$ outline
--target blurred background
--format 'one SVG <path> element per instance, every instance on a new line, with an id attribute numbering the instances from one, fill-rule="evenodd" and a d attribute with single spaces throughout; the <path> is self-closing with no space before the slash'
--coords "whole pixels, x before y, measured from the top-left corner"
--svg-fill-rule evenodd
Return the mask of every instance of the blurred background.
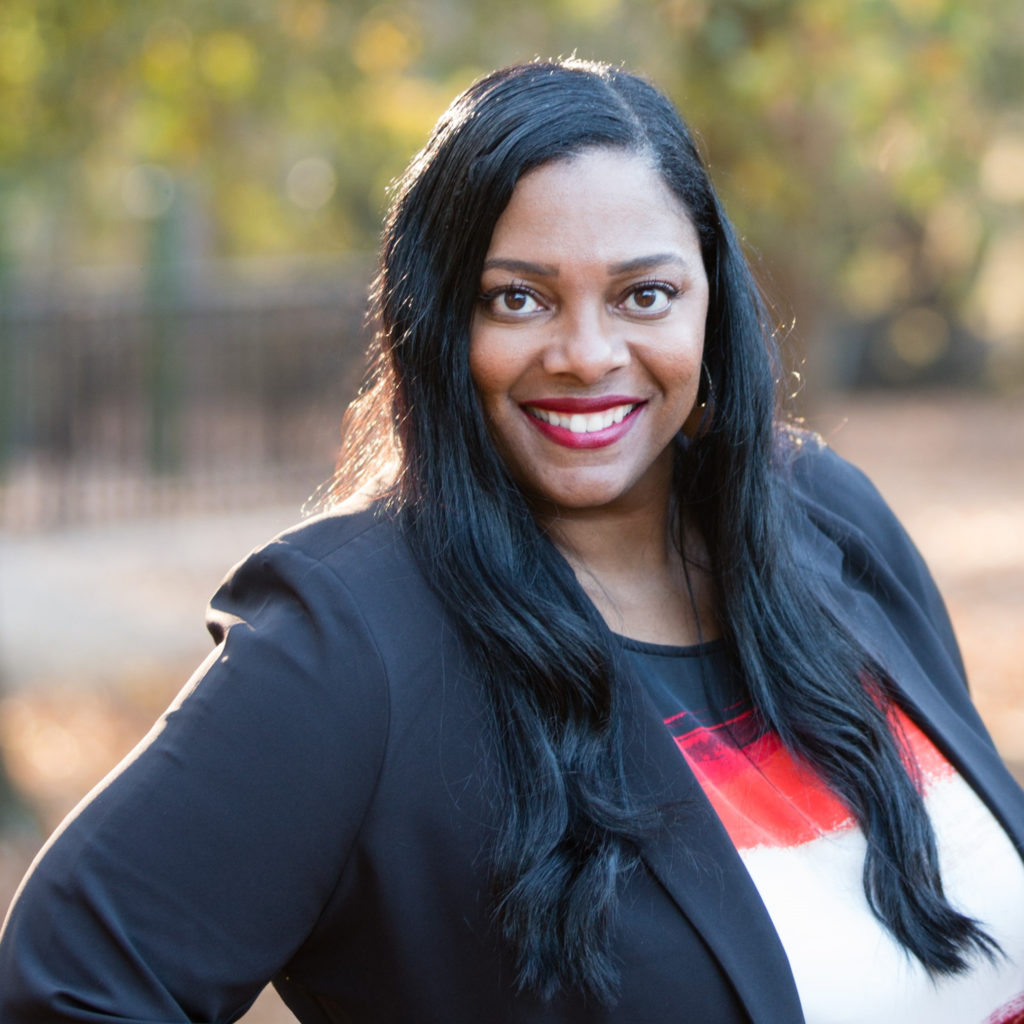
<path id="1" fill-rule="evenodd" d="M 700 136 L 718 186 L 784 326 L 794 412 L 872 475 L 924 551 L 949 601 L 982 711 L 1008 761 L 1024 766 L 1024 9 L 1018 0 L 856 0 L 520 0 L 514 5 L 464 0 L 220 0 L 151 0 L 5 0 L 0 8 L 0 753 L 0 911 L 44 834 L 137 740 L 206 651 L 202 609 L 224 572 L 254 545 L 295 520 L 307 498 L 331 472 L 342 411 L 360 382 L 365 297 L 386 193 L 451 97 L 484 71 L 517 60 L 570 54 L 611 60 L 647 74 L 672 96 Z M 290 1019 L 266 996 L 246 1021 Z"/>

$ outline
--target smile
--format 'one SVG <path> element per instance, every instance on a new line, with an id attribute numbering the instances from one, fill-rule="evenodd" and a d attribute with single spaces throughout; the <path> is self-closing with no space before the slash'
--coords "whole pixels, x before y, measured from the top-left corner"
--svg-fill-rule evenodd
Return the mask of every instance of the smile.
<path id="1" fill-rule="evenodd" d="M 555 399 L 524 403 L 521 407 L 528 420 L 543 436 L 564 448 L 580 450 L 602 448 L 614 444 L 630 430 L 646 403 L 640 400 L 616 397 L 601 399 Z"/>
<path id="2" fill-rule="evenodd" d="M 630 403 L 616 406 L 603 411 L 586 414 L 582 413 L 562 413 L 529 406 L 525 407 L 527 413 L 537 419 L 556 427 L 564 429 L 576 434 L 586 434 L 601 431 L 621 422 L 637 407 L 638 403 Z"/>

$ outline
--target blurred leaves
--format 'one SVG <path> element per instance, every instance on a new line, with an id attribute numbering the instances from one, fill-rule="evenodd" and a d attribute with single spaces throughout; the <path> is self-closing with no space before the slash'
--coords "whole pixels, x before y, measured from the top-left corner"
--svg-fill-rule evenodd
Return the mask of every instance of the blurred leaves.
<path id="1" fill-rule="evenodd" d="M 236 0 L 139 4 L 125 0 L 5 0 L 0 18 L 0 247 L 17 265 L 138 261 L 144 255 L 149 221 L 186 205 L 199 229 L 183 234 L 194 255 L 226 256 L 373 248 L 389 181 L 400 172 L 448 101 L 478 74 L 510 61 L 572 53 L 620 61 L 651 76 L 672 95 L 701 136 L 731 213 L 798 313 L 809 343 L 838 323 L 889 324 L 888 360 L 906 357 L 910 376 L 946 357 L 966 333 L 1004 351 L 1024 349 L 1018 261 L 1024 215 L 1024 10 L 1017 0 L 861 0 L 849 5 L 800 0 L 524 0 L 515 6 L 466 0 L 344 0 Z"/>

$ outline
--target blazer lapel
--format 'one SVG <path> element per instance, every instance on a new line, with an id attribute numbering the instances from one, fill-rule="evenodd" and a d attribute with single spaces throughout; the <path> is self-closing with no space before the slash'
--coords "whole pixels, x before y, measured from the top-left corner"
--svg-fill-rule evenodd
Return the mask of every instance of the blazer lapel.
<path id="1" fill-rule="evenodd" d="M 754 1024 L 797 1024 L 804 1019 L 788 959 L 757 890 L 721 822 L 640 684 L 633 682 L 627 726 L 627 764 L 631 786 L 639 803 L 656 806 L 663 814 L 662 826 L 639 844 L 643 860 L 707 944 L 730 979 Z"/>
<path id="2" fill-rule="evenodd" d="M 1024 860 L 1024 792 L 1010 773 L 986 736 L 966 726 L 962 712 L 956 709 L 927 680 L 901 681 L 900 686 L 909 714 L 990 809 Z"/>

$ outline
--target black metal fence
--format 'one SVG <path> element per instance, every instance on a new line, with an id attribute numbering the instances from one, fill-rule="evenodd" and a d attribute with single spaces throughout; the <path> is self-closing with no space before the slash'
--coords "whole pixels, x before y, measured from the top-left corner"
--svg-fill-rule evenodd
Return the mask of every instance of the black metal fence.
<path id="1" fill-rule="evenodd" d="M 31 530 L 152 513 L 238 507 L 258 500 L 299 503 L 331 472 L 342 412 L 358 385 L 367 335 L 362 325 L 367 276 L 364 263 L 237 266 L 197 266 L 178 276 L 173 286 L 153 287 L 153 281 L 69 279 L 8 285 L 0 299 L 0 530 Z"/>

